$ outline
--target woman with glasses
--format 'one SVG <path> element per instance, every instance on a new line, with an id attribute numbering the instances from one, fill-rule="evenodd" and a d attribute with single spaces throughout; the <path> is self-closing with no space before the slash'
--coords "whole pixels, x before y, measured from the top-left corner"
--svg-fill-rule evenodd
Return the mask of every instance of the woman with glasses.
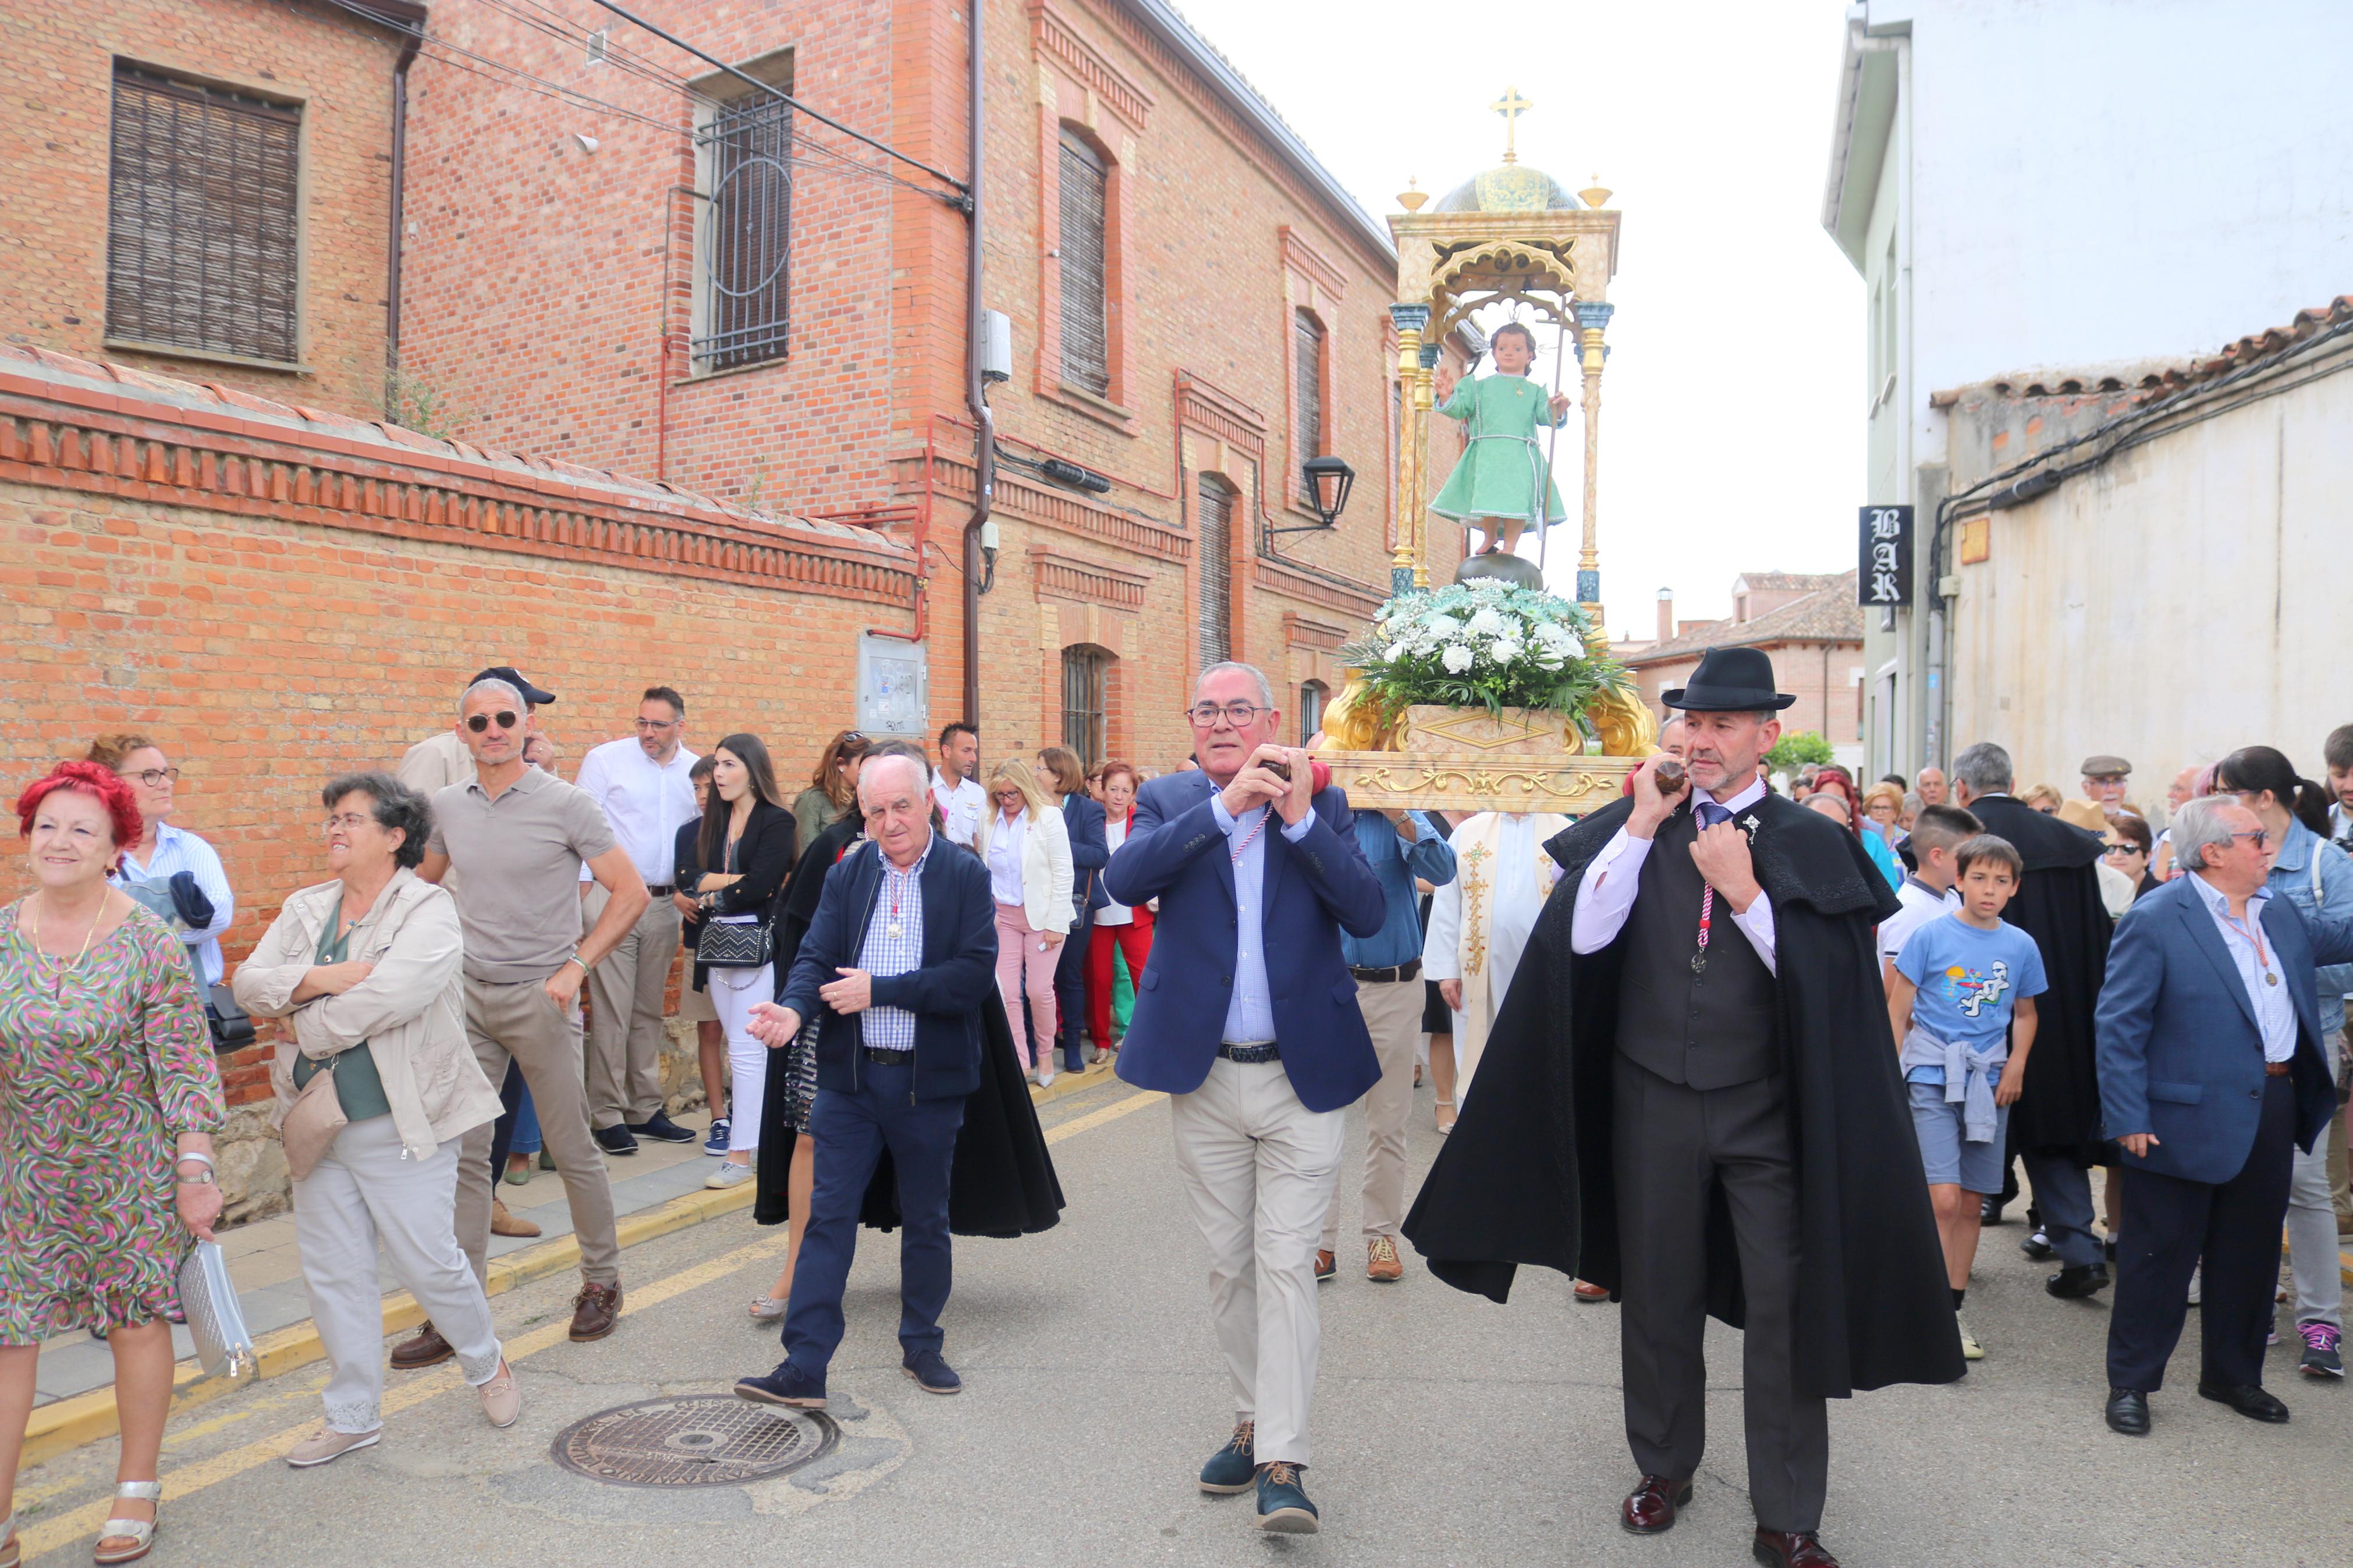
<path id="1" fill-rule="evenodd" d="M 996 765 L 987 788 L 988 806 L 982 815 L 974 847 L 988 868 L 997 909 L 997 982 L 1026 1075 L 1042 1087 L 1053 1082 L 1058 1016 L 1054 983 L 1061 950 L 1071 923 L 1072 858 L 1064 820 L 1027 764 L 1010 758 Z M 1029 1029 L 1021 1028 L 1023 997 L 1029 1003 Z"/>
<path id="2" fill-rule="evenodd" d="M 323 1427 L 287 1454 L 292 1467 L 314 1468 L 381 1440 L 385 1358 L 377 1247 L 449 1345 L 493 1426 L 510 1427 L 521 1414 L 521 1390 L 504 1358 L 483 1289 L 455 1235 L 453 1199 L 464 1134 L 499 1117 L 501 1102 L 477 1060 L 466 1028 L 461 929 L 451 893 L 417 877 L 432 824 L 427 801 L 384 773 L 339 775 L 322 789 L 328 880 L 292 893 L 234 979 L 238 1000 L 255 1016 L 289 1020 L 271 1068 L 279 1122 L 319 1075 L 329 1074 L 345 1121 L 292 1187 L 296 1236 L 313 1317 L 332 1369 L 323 1392 Z"/>
<path id="3" fill-rule="evenodd" d="M 131 788 L 142 826 L 139 842 L 125 847 L 111 881 L 119 887 L 133 882 L 167 881 L 178 872 L 189 872 L 212 906 L 212 919 L 201 928 L 189 928 L 182 934 L 204 987 L 220 984 L 225 969 L 218 938 L 233 923 L 234 898 L 218 855 L 204 838 L 170 825 L 175 805 L 175 787 L 182 772 L 151 739 L 139 733 L 114 733 L 99 736 L 89 747 L 85 759 L 111 770 Z"/>
<path id="4" fill-rule="evenodd" d="M 213 1132 L 226 1117 L 223 1088 L 195 986 L 180 948 L 161 921 L 107 881 L 124 847 L 143 837 L 132 787 L 104 764 L 61 763 L 16 802 L 32 892 L 0 910 L 0 1563 L 20 1558 L 10 1507 L 44 1340 L 78 1329 L 105 1329 L 121 1439 L 113 1515 L 100 1526 L 95 1562 L 119 1564 L 147 1555 L 162 1490 L 156 1470 L 174 1374 L 170 1318 L 179 1308 L 175 1274 L 196 1238 L 210 1238 L 223 1204 L 213 1176 Z"/>
<path id="5" fill-rule="evenodd" d="M 792 814 L 781 804 L 768 752 L 757 736 L 735 732 L 712 747 L 712 800 L 702 818 L 696 859 L 702 869 L 694 893 L 703 924 L 694 957 L 726 1037 L 732 1077 L 729 1148 L 705 1186 L 723 1190 L 754 1179 L 769 1051 L 748 1029 L 752 1006 L 773 1000 L 776 991 L 775 961 L 753 963 L 713 962 L 772 942 L 777 898 L 794 864 L 798 830 Z"/>
<path id="6" fill-rule="evenodd" d="M 2353 858 L 2327 838 L 2329 793 L 2316 781 L 2300 777 L 2284 753 L 2266 745 L 2234 750 L 2215 766 L 2214 788 L 2252 810 L 2266 834 L 2273 857 L 2265 890 L 2295 905 L 2309 928 L 2317 918 L 2340 919 L 2353 910 Z M 2324 1381 L 2341 1378 L 2342 1287 L 2335 1214 L 2327 1169 L 2327 1137 L 2294 1152 L 2286 1226 L 2294 1281 L 2296 1331 L 2303 1342 L 2301 1371 Z M 2353 963 L 2318 968 L 2316 974 L 2322 1050 L 2339 1091 L 2337 1115 L 2343 1115 L 2345 1066 L 2335 1045 L 2345 1022 L 2344 997 L 2353 990 Z"/>
<path id="7" fill-rule="evenodd" d="M 859 764 L 870 746 L 866 736 L 855 730 L 843 730 L 828 743 L 811 774 L 811 784 L 797 795 L 791 807 L 797 825 L 797 844 L 805 847 L 814 843 L 820 834 L 855 806 Z"/>

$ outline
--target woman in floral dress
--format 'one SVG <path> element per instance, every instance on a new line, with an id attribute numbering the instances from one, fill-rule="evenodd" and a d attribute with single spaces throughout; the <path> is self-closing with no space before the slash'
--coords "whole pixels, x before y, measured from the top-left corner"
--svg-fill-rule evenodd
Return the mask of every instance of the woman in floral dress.
<path id="1" fill-rule="evenodd" d="M 139 841 L 141 819 L 128 785 L 98 763 L 62 763 L 16 803 L 36 892 L 0 910 L 0 1512 L 9 1504 L 33 1400 L 40 1342 L 64 1331 L 105 1327 L 113 1358 L 121 1447 L 116 1509 L 102 1529 L 94 1561 L 119 1564 L 145 1555 L 154 1531 L 157 1465 L 174 1370 L 169 1318 L 177 1309 L 175 1273 L 195 1237 L 209 1238 L 222 1204 L 213 1179 L 211 1133 L 225 1118 L 224 1094 L 200 1003 L 176 938 L 157 918 L 105 882 L 125 845 Z M 0 1568 L 17 1561 L 12 1513 L 0 1528 Z"/>

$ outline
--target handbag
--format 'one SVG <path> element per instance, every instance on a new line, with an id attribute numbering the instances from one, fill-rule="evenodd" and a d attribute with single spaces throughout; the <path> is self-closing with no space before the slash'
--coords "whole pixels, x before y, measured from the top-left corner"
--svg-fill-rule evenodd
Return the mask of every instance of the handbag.
<path id="1" fill-rule="evenodd" d="M 749 921 L 732 921 L 715 919 L 705 921 L 696 942 L 695 962 L 707 967 L 755 969 L 773 963 L 773 931 L 766 919 Z"/>
<path id="2" fill-rule="evenodd" d="M 224 1054 L 254 1043 L 257 1037 L 256 1028 L 248 1014 L 237 1003 L 231 987 L 226 984 L 216 984 L 207 988 L 206 994 L 206 1012 L 208 1027 L 216 1054 Z"/>
<path id="3" fill-rule="evenodd" d="M 290 1174 L 296 1181 L 306 1180 L 348 1121 L 341 1103 L 333 1069 L 334 1057 L 321 1061 L 320 1068 L 299 1091 L 282 1120 L 280 1130 L 285 1156 Z"/>
<path id="4" fill-rule="evenodd" d="M 209 1375 L 235 1379 L 258 1371 L 258 1356 L 221 1247 L 216 1242 L 198 1240 L 177 1271 L 176 1286 L 184 1316 L 202 1367 Z M 332 1083 L 332 1074 L 318 1075 Z"/>

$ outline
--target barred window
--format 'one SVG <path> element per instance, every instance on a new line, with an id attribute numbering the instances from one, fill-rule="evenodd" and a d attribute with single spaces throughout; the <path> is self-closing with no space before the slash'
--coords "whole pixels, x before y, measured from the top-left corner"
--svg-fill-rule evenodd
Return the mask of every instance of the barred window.
<path id="1" fill-rule="evenodd" d="M 1062 744 L 1076 753 L 1087 767 L 1104 758 L 1106 748 L 1108 673 L 1112 656 L 1102 648 L 1074 645 L 1062 650 L 1063 700 Z"/>
<path id="2" fill-rule="evenodd" d="M 114 75 L 109 209 L 107 336 L 116 339 L 290 363 L 300 361 L 299 189 L 301 109 L 162 77 L 118 64 Z"/>
<path id="3" fill-rule="evenodd" d="M 1199 567 L 1198 621 L 1198 649 L 1200 668 L 1230 658 L 1231 637 L 1230 551 L 1236 492 L 1216 475 L 1203 474 L 1198 487 L 1197 556 Z"/>
<path id="4" fill-rule="evenodd" d="M 1100 156 L 1082 141 L 1067 132 L 1061 137 L 1060 153 L 1060 328 L 1062 378 L 1096 395 L 1108 395 L 1110 384 L 1107 264 L 1107 172 Z"/>
<path id="5" fill-rule="evenodd" d="M 780 98 L 754 93 L 720 107 L 699 133 L 708 195 L 702 244 L 703 333 L 691 346 L 701 368 L 709 372 L 783 359 L 788 352 L 792 134 L 792 105 Z"/>
<path id="6" fill-rule="evenodd" d="M 1299 692 L 1300 734 L 1299 744 L 1304 747 L 1311 742 L 1321 726 L 1322 717 L 1328 697 L 1328 688 L 1321 681 L 1310 680 L 1303 683 Z"/>
<path id="7" fill-rule="evenodd" d="M 1294 311 L 1295 396 L 1296 426 L 1294 435 L 1293 479 L 1299 486 L 1302 503 L 1313 508 L 1317 499 L 1301 467 L 1306 460 L 1324 454 L 1323 391 L 1325 334 L 1323 326 L 1310 311 L 1303 309 Z"/>

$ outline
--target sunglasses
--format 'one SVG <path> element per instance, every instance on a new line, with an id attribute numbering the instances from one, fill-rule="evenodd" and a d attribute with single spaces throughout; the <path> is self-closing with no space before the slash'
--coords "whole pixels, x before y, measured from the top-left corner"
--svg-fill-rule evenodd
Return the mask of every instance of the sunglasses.
<path id="1" fill-rule="evenodd" d="M 2146 853 L 2137 843 L 2127 842 L 2110 842 L 2105 845 L 2104 852 L 2108 855 L 2126 855 Z"/>
<path id="2" fill-rule="evenodd" d="M 512 710 L 500 710 L 493 714 L 477 714 L 468 717 L 465 721 L 467 728 L 475 734 L 483 734 L 494 721 L 501 730 L 512 730 L 519 723 L 520 716 Z"/>

